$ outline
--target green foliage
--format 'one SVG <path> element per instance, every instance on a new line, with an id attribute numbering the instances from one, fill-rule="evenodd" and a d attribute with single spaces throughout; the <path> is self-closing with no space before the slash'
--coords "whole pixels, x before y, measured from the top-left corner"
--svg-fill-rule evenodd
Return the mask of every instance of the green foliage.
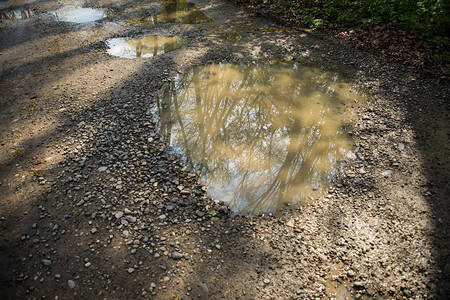
<path id="1" fill-rule="evenodd" d="M 372 24 L 380 25 L 378 24 L 392 23 L 404 29 L 414 32 L 427 39 L 441 46 L 448 45 L 450 33 L 450 1 L 446 0 L 345 0 L 251 0 L 252 2 L 271 6 L 274 11 L 277 8 L 284 10 L 288 10 L 295 15 L 297 22 L 305 26 L 312 27 L 318 27 L 322 26 L 328 22 L 338 22 L 345 25 Z"/>

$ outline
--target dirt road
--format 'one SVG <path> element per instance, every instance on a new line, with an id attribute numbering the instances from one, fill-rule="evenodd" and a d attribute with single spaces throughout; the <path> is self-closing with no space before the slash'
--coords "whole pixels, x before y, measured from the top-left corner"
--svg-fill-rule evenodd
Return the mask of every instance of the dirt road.
<path id="1" fill-rule="evenodd" d="M 225 1 L 193 1 L 198 11 L 182 2 L 177 5 L 182 15 L 170 16 L 167 1 L 99 1 L 71 2 L 11 0 L 1 2 L 0 44 L 1 90 L 0 107 L 0 264 L 2 299 L 128 299 L 132 298 L 169 299 L 217 299 L 394 298 L 444 299 L 450 297 L 449 178 L 449 85 L 436 79 L 391 64 L 328 38 L 279 26 L 266 19 Z M 174 154 L 158 131 L 158 123 L 154 112 L 156 97 L 177 75 L 196 65 L 221 62 L 238 62 L 277 58 L 324 66 L 345 72 L 366 95 L 366 100 L 350 109 L 353 117 L 347 128 L 352 138 L 355 157 L 346 163 L 341 174 L 327 191 L 306 205 L 274 215 L 256 216 L 232 216 L 228 206 L 220 201 L 209 198 L 195 171 L 186 167 L 181 156 Z M 107 54 L 107 39 L 145 35 L 177 36 L 190 41 L 178 49 L 148 58 L 125 59 Z M 91 15 L 100 19 L 83 23 L 64 22 L 67 6 L 98 9 Z"/>

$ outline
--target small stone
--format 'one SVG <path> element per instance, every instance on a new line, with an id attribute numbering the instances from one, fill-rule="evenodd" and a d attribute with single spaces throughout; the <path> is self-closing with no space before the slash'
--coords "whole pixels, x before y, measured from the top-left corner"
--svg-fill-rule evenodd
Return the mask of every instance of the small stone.
<path id="1" fill-rule="evenodd" d="M 365 287 L 363 286 L 365 286 L 363 282 L 357 281 L 359 282 L 354 282 L 353 286 L 358 289 L 361 289 Z"/>
<path id="2" fill-rule="evenodd" d="M 130 236 L 129 235 L 129 233 L 126 229 L 124 232 L 123 230 L 123 235 L 126 237 Z"/>
<path id="3" fill-rule="evenodd" d="M 59 274 L 55 274 L 55 278 L 57 279 L 61 279 L 61 275 Z"/>
<path id="4" fill-rule="evenodd" d="M 207 293 L 205 294 L 209 293 L 209 290 L 207 286 L 204 282 L 201 282 L 199 285 L 199 286 L 203 293 Z"/>
<path id="5" fill-rule="evenodd" d="M 134 272 L 135 270 L 135 269 L 131 267 L 127 269 L 127 272 L 130 274 Z"/>
<path id="6" fill-rule="evenodd" d="M 270 280 L 266 278 L 263 280 L 264 284 L 266 284 L 266 285 L 270 283 Z"/>
<path id="7" fill-rule="evenodd" d="M 382 176 L 386 178 L 390 177 L 390 176 L 392 172 L 389 170 L 385 170 L 387 171 L 382 172 Z"/>
<path id="8" fill-rule="evenodd" d="M 107 169 L 107 167 L 103 166 L 98 168 L 98 172 L 105 172 Z"/>
<path id="9" fill-rule="evenodd" d="M 125 214 L 121 211 L 120 211 L 116 213 L 115 216 L 118 220 L 119 219 Z"/>
<path id="10" fill-rule="evenodd" d="M 161 220 L 164 220 L 166 217 L 166 215 L 162 214 L 164 215 L 160 215 L 158 218 Z"/>
<path id="11" fill-rule="evenodd" d="M 350 277 L 354 277 L 355 276 L 355 272 L 353 270 L 349 270 L 347 273 L 347 276 Z"/>
<path id="12" fill-rule="evenodd" d="M 290 227 L 294 227 L 294 225 L 295 225 L 293 220 L 289 220 L 286 224 L 286 226 Z"/>
<path id="13" fill-rule="evenodd" d="M 50 266 L 52 263 L 52 261 L 48 259 L 43 259 L 42 262 L 45 266 Z"/>
<path id="14" fill-rule="evenodd" d="M 399 151 L 403 151 L 405 149 L 405 145 L 403 143 L 399 143 L 397 146 L 397 148 Z"/>
<path id="15" fill-rule="evenodd" d="M 87 268 L 91 266 L 91 262 L 87 262 L 85 265 L 86 268 L 87 266 Z"/>
<path id="16" fill-rule="evenodd" d="M 69 288 L 71 288 L 72 289 L 76 287 L 74 286 L 76 286 L 74 281 L 72 280 L 68 280 L 68 283 L 67 281 Z"/>
<path id="17" fill-rule="evenodd" d="M 98 231 L 97 228 L 95 228 L 95 227 L 91 229 L 91 234 L 94 234 Z"/>
<path id="18" fill-rule="evenodd" d="M 172 254 L 172 259 L 176 260 L 181 259 L 184 255 L 176 251 L 175 250 Z"/>
<path id="19" fill-rule="evenodd" d="M 128 222 L 132 223 L 136 222 L 136 217 L 131 216 L 127 216 L 126 219 Z"/>
<path id="20" fill-rule="evenodd" d="M 202 217 L 206 214 L 205 213 L 201 211 L 197 210 L 196 212 L 197 216 Z"/>
<path id="21" fill-rule="evenodd" d="M 211 220 L 213 222 L 218 222 L 220 219 L 217 217 L 212 217 Z"/>
<path id="22" fill-rule="evenodd" d="M 124 213 L 128 215 L 132 213 L 130 209 L 126 208 L 124 209 Z"/>
<path id="23" fill-rule="evenodd" d="M 131 254 L 136 254 L 137 250 L 136 249 L 132 249 L 131 252 Z"/>

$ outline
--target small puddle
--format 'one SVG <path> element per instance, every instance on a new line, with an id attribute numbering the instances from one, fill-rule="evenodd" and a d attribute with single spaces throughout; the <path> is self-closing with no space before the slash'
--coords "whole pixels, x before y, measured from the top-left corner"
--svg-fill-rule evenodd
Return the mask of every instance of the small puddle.
<path id="1" fill-rule="evenodd" d="M 77 23 L 85 23 L 99 20 L 105 18 L 107 15 L 107 9 L 99 9 L 87 8 L 79 6 L 73 5 L 64 6 L 64 7 L 52 13 L 52 16 L 58 21 Z"/>
<path id="2" fill-rule="evenodd" d="M 212 20 L 204 14 L 204 13 L 197 9 L 193 3 L 187 3 L 186 0 L 163 0 L 162 3 L 164 8 L 162 12 L 148 17 L 138 18 L 126 21 L 135 25 L 144 26 L 149 26 L 153 25 L 169 23 L 186 24 L 195 24 L 208 23 Z"/>
<path id="3" fill-rule="evenodd" d="M 235 212 L 255 214 L 274 211 L 281 208 L 286 204 L 299 204 L 313 194 L 318 193 L 334 178 L 339 168 L 339 161 L 345 159 L 350 152 L 352 143 L 342 127 L 345 117 L 346 105 L 360 101 L 361 95 L 351 91 L 349 83 L 341 74 L 293 62 L 278 61 L 234 64 L 218 64 L 196 67 L 178 77 L 162 93 L 158 103 L 161 131 L 175 150 L 184 153 L 187 163 L 202 174 L 202 179 L 208 187 L 209 196 L 228 202 Z"/>
<path id="4" fill-rule="evenodd" d="M 190 43 L 189 40 L 177 37 L 151 35 L 149 36 L 145 36 L 138 38 L 115 38 L 111 39 L 106 42 L 109 49 L 107 50 L 108 54 L 124 58 L 151 58 L 180 48 Z"/>
<path id="5" fill-rule="evenodd" d="M 35 12 L 31 10 L 14 10 L 16 11 L 4 12 L 0 12 L 0 19 L 3 20 L 17 20 L 26 19 L 31 17 L 35 15 Z"/>

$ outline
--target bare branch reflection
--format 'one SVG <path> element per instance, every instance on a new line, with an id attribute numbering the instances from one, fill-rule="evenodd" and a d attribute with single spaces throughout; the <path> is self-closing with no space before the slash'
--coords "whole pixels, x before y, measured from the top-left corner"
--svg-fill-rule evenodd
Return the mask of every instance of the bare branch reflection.
<path id="1" fill-rule="evenodd" d="M 336 164 L 350 149 L 350 144 L 345 133 L 341 129 L 341 123 L 346 103 L 358 96 L 349 92 L 349 86 L 336 73 L 288 62 L 266 63 L 224 64 L 196 67 L 177 79 L 162 95 L 158 103 L 162 131 L 170 143 L 184 152 L 188 163 L 195 169 L 202 172 L 204 181 L 209 187 L 210 196 L 229 202 L 237 211 L 255 213 L 277 210 L 285 203 L 298 203 L 314 190 L 331 180 L 335 174 Z"/>

